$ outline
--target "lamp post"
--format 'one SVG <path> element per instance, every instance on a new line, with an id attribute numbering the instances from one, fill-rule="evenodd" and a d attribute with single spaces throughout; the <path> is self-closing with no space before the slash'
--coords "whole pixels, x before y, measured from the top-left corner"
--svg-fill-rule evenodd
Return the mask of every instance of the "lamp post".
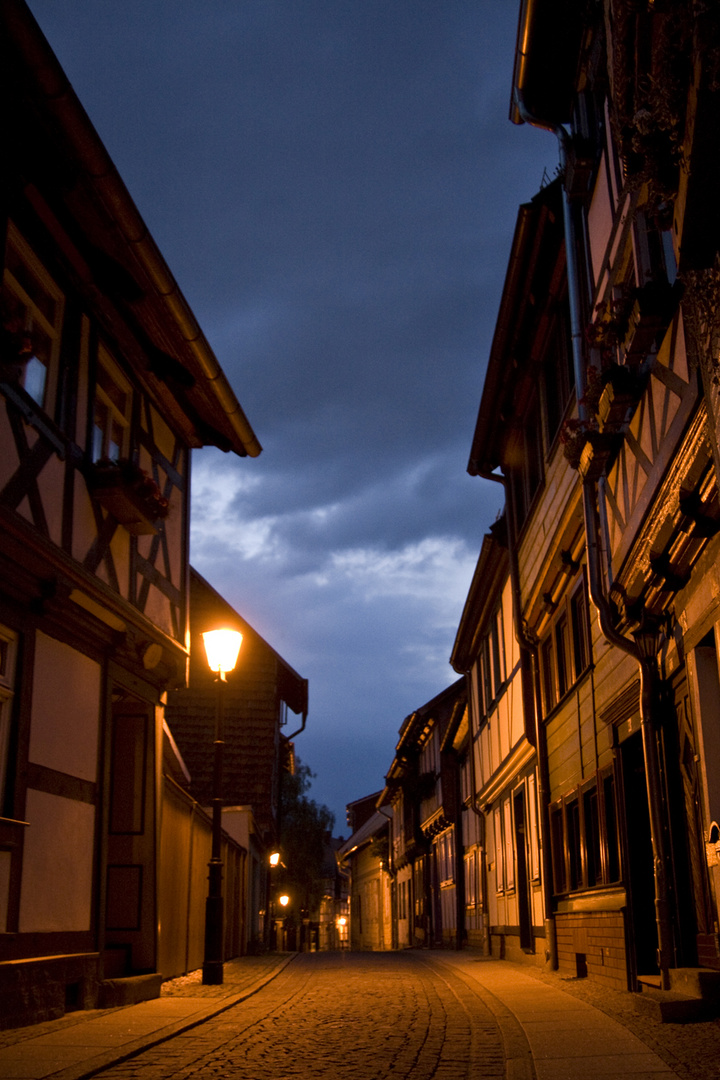
<path id="1" fill-rule="evenodd" d="M 207 632 L 202 635 L 210 669 L 217 673 L 217 684 L 213 770 L 212 829 L 211 859 L 208 865 L 208 895 L 206 900 L 204 956 L 202 982 L 207 985 L 218 985 L 223 983 L 224 927 L 224 910 L 222 886 L 221 832 L 222 828 L 222 785 L 224 701 L 226 674 L 234 669 L 242 640 L 242 634 L 237 631 L 225 629 Z"/>

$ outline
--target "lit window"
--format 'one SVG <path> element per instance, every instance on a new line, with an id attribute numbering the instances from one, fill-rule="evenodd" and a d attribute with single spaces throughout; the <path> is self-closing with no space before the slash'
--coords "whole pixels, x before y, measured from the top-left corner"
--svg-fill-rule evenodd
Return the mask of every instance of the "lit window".
<path id="1" fill-rule="evenodd" d="M 64 304 L 63 295 L 15 227 L 11 223 L 8 230 L 2 291 L 2 320 L 4 329 L 11 342 L 11 362 L 5 366 L 14 366 L 12 377 L 38 405 L 50 412 L 53 406 Z"/>
<path id="2" fill-rule="evenodd" d="M 131 387 L 105 349 L 101 345 L 98 352 L 98 359 L 93 418 L 93 432 L 92 455 L 93 461 L 104 459 L 115 461 L 128 456 L 132 398 Z"/>

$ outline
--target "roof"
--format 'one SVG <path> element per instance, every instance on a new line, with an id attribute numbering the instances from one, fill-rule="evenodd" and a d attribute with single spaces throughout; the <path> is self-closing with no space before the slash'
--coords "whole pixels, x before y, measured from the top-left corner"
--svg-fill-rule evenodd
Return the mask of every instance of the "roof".
<path id="1" fill-rule="evenodd" d="M 407 716 L 401 726 L 395 756 L 386 776 L 386 786 L 381 794 L 378 805 L 383 805 L 389 801 L 391 787 L 399 782 L 406 771 L 408 760 L 418 748 L 423 733 L 429 725 L 439 724 L 442 736 L 446 733 L 448 724 L 454 723 L 458 716 L 458 704 L 464 704 L 467 698 L 466 678 L 462 677 L 456 681 L 428 702 Z"/>
<path id="2" fill-rule="evenodd" d="M 4 112 L 4 150 L 40 220 L 57 239 L 80 293 L 84 292 L 121 344 L 123 355 L 153 395 L 162 404 L 191 447 L 214 445 L 242 456 L 257 456 L 262 449 L 214 354 L 99 137 L 54 54 L 24 0 L 4 0 L 0 7 L 0 64 L 4 100 L 13 102 Z"/>
<path id="3" fill-rule="evenodd" d="M 503 464 L 505 449 L 514 432 L 513 418 L 522 415 L 537 385 L 536 357 L 529 345 L 533 338 L 532 326 L 555 300 L 555 293 L 565 289 L 565 275 L 558 272 L 561 258 L 564 268 L 564 252 L 561 189 L 559 178 L 540 190 L 532 200 L 519 208 L 507 271 L 476 423 L 467 470 L 471 475 L 487 475 Z M 537 298 L 542 298 L 542 304 L 536 303 Z"/>
<path id="4" fill-rule="evenodd" d="M 358 849 L 371 841 L 389 826 L 388 816 L 377 809 L 372 816 L 342 844 L 337 853 L 339 859 L 344 859 Z"/>

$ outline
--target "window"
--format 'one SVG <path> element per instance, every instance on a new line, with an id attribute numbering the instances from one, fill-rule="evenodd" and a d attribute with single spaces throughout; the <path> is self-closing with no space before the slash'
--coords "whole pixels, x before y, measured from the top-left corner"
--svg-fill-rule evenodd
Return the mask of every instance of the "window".
<path id="1" fill-rule="evenodd" d="M 537 397 L 523 420 L 516 446 L 513 448 L 512 455 L 516 462 L 510 471 L 511 489 L 516 526 L 519 532 L 525 520 L 533 499 L 543 479 L 543 448 L 540 413 Z"/>
<path id="2" fill-rule="evenodd" d="M 515 886 L 515 880 L 514 871 L 515 867 L 514 852 L 512 818 L 512 809 L 510 799 L 506 799 L 503 804 L 503 823 L 504 837 L 505 859 L 504 869 L 505 885 L 507 889 L 512 891 Z"/>
<path id="3" fill-rule="evenodd" d="M 571 621 L 573 641 L 573 654 L 576 676 L 579 677 L 583 673 L 590 663 L 590 643 L 588 602 L 586 585 L 584 578 L 571 598 L 570 603 Z"/>
<path id="4" fill-rule="evenodd" d="M 506 678 L 506 669 L 502 617 L 501 609 L 498 609 L 491 618 L 489 632 L 481 641 L 479 653 L 479 661 L 481 673 L 483 704 L 484 714 L 488 714 L 500 693 Z"/>
<path id="5" fill-rule="evenodd" d="M 541 646 L 541 665 L 543 693 L 545 712 L 549 713 L 555 705 L 557 701 L 555 678 L 554 645 L 554 637 L 551 632 Z"/>
<path id="6" fill-rule="evenodd" d="M 64 305 L 63 295 L 15 227 L 10 223 L 8 231 L 2 292 L 2 326 L 12 341 L 13 357 L 17 362 L 14 378 L 30 397 L 48 413 L 53 410 Z"/>
<path id="7" fill-rule="evenodd" d="M 92 457 L 93 461 L 104 459 L 115 461 L 128 456 L 132 399 L 131 387 L 102 344 L 98 351 L 98 357 L 94 405 L 93 412 Z"/>
<path id="8" fill-rule="evenodd" d="M 558 619 L 555 625 L 555 635 L 557 670 L 557 682 L 558 694 L 560 698 L 566 693 L 573 681 L 569 645 L 568 617 L 563 613 Z"/>
<path id="9" fill-rule="evenodd" d="M 610 770 L 597 775 L 592 783 L 555 804 L 550 811 L 550 826 L 554 887 L 556 893 L 612 885 L 620 880 L 620 863 L 614 776 Z"/>
<path id="10" fill-rule="evenodd" d="M 567 886 L 564 835 L 564 818 L 562 806 L 557 806 L 550 811 L 550 823 L 554 887 L 556 893 L 565 893 Z"/>
<path id="11" fill-rule="evenodd" d="M 586 844 L 587 883 L 590 888 L 602 881 L 602 870 L 601 845 L 598 794 L 597 788 L 594 787 L 584 793 L 583 798 L 583 813 Z"/>
<path id="12" fill-rule="evenodd" d="M 541 679 L 545 713 L 549 713 L 590 666 L 591 656 L 587 592 L 583 577 L 579 585 L 569 598 L 560 602 L 555 620 L 540 647 Z"/>
<path id="13" fill-rule="evenodd" d="M 454 830 L 450 829 L 437 838 L 436 845 L 436 852 L 438 875 L 440 883 L 454 882 Z"/>
<path id="14" fill-rule="evenodd" d="M 477 905 L 477 880 L 476 869 L 477 859 L 476 854 L 474 851 L 464 857 L 465 887 L 465 899 L 466 907 L 473 908 Z"/>
<path id="15" fill-rule="evenodd" d="M 534 773 L 528 776 L 527 786 L 528 826 L 529 830 L 528 845 L 530 876 L 532 880 L 539 880 L 540 872 L 538 857 L 538 845 L 536 777 Z"/>
<path id="16" fill-rule="evenodd" d="M 580 888 L 582 884 L 582 857 L 580 803 L 579 798 L 567 801 L 565 808 L 567 847 L 567 854 L 569 886 L 571 891 Z"/>
<path id="17" fill-rule="evenodd" d="M 16 650 L 16 639 L 12 632 L 4 627 L 0 626 L 0 817 L 4 814 L 6 808 L 8 776 L 13 695 L 15 676 Z"/>
<path id="18" fill-rule="evenodd" d="M 545 398 L 545 410 L 548 444 L 552 443 L 558 433 L 574 388 L 574 373 L 567 302 L 557 306 L 545 357 L 543 375 Z"/>
<path id="19" fill-rule="evenodd" d="M 504 892 L 505 885 L 504 866 L 504 853 L 502 831 L 502 821 L 500 808 L 496 808 L 493 813 L 494 837 L 495 861 L 496 892 L 500 893 Z"/>
<path id="20" fill-rule="evenodd" d="M 617 882 L 621 879 L 620 862 L 620 856 L 615 789 L 615 779 L 611 772 L 602 777 L 604 839 L 607 853 L 605 878 L 608 883 Z"/>

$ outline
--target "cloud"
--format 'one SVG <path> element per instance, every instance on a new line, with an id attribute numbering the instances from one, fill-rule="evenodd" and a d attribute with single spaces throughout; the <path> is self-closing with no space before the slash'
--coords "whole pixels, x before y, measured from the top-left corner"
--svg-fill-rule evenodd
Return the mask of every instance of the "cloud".
<path id="1" fill-rule="evenodd" d="M 330 803 L 342 822 L 342 804 L 381 786 L 403 717 L 456 678 L 447 662 L 483 535 L 499 509 L 499 486 L 468 478 L 466 466 L 518 205 L 532 197 L 558 158 L 553 137 L 507 121 L 518 6 L 502 0 L 267 0 L 263 4 L 221 0 L 123 0 L 122 4 L 83 0 L 29 0 L 232 384 L 265 452 L 256 460 L 232 459 L 212 450 L 193 453 L 192 560 L 199 570 L 310 683 L 311 716 L 297 752 L 319 775 L 312 794 Z"/>

